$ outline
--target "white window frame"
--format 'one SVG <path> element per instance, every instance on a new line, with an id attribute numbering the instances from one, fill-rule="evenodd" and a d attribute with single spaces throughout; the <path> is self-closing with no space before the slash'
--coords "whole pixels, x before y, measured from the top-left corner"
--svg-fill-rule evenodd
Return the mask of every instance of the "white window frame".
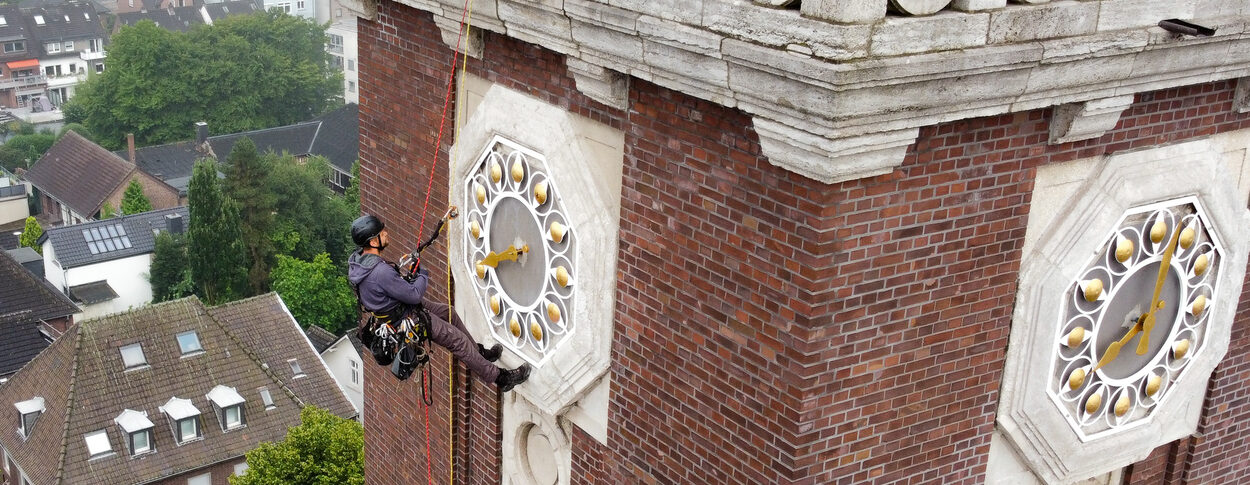
<path id="1" fill-rule="evenodd" d="M 306 6 L 306 1 L 304 0 L 296 0 L 296 9 L 300 11 L 305 10 Z"/>
<path id="2" fill-rule="evenodd" d="M 246 461 L 234 465 L 233 470 L 233 474 L 236 476 L 240 476 L 245 474 L 250 467 Z"/>
<path id="3" fill-rule="evenodd" d="M 123 346 L 119 349 L 123 362 L 124 369 L 129 370 L 142 368 L 148 366 L 145 354 L 143 351 L 141 343 L 137 342 L 135 343 Z M 132 351 L 137 350 L 139 362 L 128 362 L 127 353 L 128 350 Z"/>
<path id="4" fill-rule="evenodd" d="M 306 376 L 297 360 L 293 358 L 287 361 L 291 369 L 293 374 L 293 378 L 298 378 Z"/>
<path id="5" fill-rule="evenodd" d="M 198 439 L 202 437 L 202 429 L 199 422 L 199 415 L 198 415 L 180 419 L 175 421 L 175 438 L 179 444 L 184 444 Z M 194 431 L 190 437 L 183 434 L 183 423 L 188 421 L 192 423 L 194 427 Z"/>
<path id="6" fill-rule="evenodd" d="M 204 352 L 204 349 L 196 331 L 192 330 L 193 331 L 182 332 L 176 335 L 176 339 L 182 356 L 186 356 L 197 355 Z M 189 348 L 183 342 L 183 336 L 190 336 L 194 338 L 194 348 L 187 349 Z"/>
<path id="7" fill-rule="evenodd" d="M 4 43 L 4 53 L 20 52 L 25 51 L 25 41 L 10 41 Z"/>
<path id="8" fill-rule="evenodd" d="M 102 429 L 84 434 L 84 440 L 88 449 L 89 456 L 88 460 L 92 460 L 112 455 L 113 453 L 110 440 L 107 433 L 107 429 Z M 92 448 L 93 438 L 97 440 L 96 443 L 97 445 L 101 444 L 98 440 L 102 435 L 104 449 L 99 451 L 93 452 Z"/>
<path id="9" fill-rule="evenodd" d="M 266 410 L 272 409 L 276 407 L 269 390 L 265 387 L 258 388 L 258 391 Z"/>
<path id="10" fill-rule="evenodd" d="M 351 368 L 351 379 L 353 384 L 359 384 L 359 363 L 354 360 L 350 360 Z"/>
<path id="11" fill-rule="evenodd" d="M 245 424 L 244 410 L 242 404 L 230 406 L 221 409 L 221 420 L 223 431 L 232 430 L 241 427 Z M 235 415 L 233 420 L 230 419 L 230 415 L 231 411 L 234 411 Z"/>
<path id="12" fill-rule="evenodd" d="M 66 52 L 73 52 L 74 50 L 74 43 L 71 41 L 65 41 L 63 45 L 63 51 Z"/>
<path id="13" fill-rule="evenodd" d="M 131 456 L 135 456 L 156 451 L 152 443 L 153 439 L 153 428 L 147 428 L 132 433 L 128 433 L 127 437 L 128 441 L 127 445 L 130 451 Z M 135 445 L 135 437 L 139 435 L 145 435 L 147 443 L 143 449 L 138 449 Z"/>
<path id="14" fill-rule="evenodd" d="M 276 8 L 280 9 L 285 13 L 290 14 L 292 10 L 292 4 L 288 1 L 284 2 L 280 2 L 276 3 Z"/>
<path id="15" fill-rule="evenodd" d="M 211 472 L 210 472 L 195 476 L 187 479 L 187 485 L 211 485 L 212 481 Z"/>

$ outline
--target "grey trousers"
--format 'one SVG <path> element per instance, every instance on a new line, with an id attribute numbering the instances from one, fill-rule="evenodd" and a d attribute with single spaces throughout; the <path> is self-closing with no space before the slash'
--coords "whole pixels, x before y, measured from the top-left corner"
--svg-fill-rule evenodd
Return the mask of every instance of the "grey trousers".
<path id="1" fill-rule="evenodd" d="M 479 352 L 476 341 L 471 337 L 459 316 L 455 314 L 450 314 L 449 307 L 443 303 L 425 300 L 423 304 L 431 316 L 431 325 L 430 332 L 431 340 L 450 351 L 456 358 L 465 363 L 472 373 L 485 383 L 490 384 L 494 383 L 500 371 L 494 364 L 486 360 Z"/>

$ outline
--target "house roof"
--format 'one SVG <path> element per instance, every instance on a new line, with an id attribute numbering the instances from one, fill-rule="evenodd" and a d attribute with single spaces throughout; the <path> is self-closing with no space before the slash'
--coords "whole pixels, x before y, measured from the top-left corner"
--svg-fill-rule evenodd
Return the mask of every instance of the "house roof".
<path id="1" fill-rule="evenodd" d="M 245 15 L 260 11 L 263 11 L 263 7 L 259 1 L 242 0 L 217 3 L 213 3 L 204 5 L 202 12 L 207 14 L 212 22 L 215 22 L 231 15 Z"/>
<path id="2" fill-rule="evenodd" d="M 118 298 L 116 291 L 108 284 L 107 280 L 101 280 L 83 284 L 71 286 L 67 288 L 67 292 L 74 300 L 88 305 L 111 300 Z"/>
<path id="3" fill-rule="evenodd" d="M 20 233 L 25 229 L 25 219 L 18 220 L 5 224 L 0 224 L 0 249 L 10 250 L 20 248 Z"/>
<path id="4" fill-rule="evenodd" d="M 82 0 L 21 0 L 17 5 L 22 9 L 30 9 L 44 7 L 44 8 L 60 6 L 66 4 L 85 4 L 91 6 L 97 13 L 108 13 L 109 11 L 103 4 L 95 0 L 86 1 Z"/>
<path id="5" fill-rule="evenodd" d="M 84 138 L 71 130 L 59 139 L 35 164 L 26 174 L 26 179 L 43 192 L 52 196 L 79 214 L 88 217 L 98 212 L 106 199 L 131 178 L 136 170 L 135 166 L 96 144 Z"/>
<path id="6" fill-rule="evenodd" d="M 6 253 L 0 255 L 0 376 L 13 374 L 48 346 L 39 328 L 40 322 L 65 317 L 81 311 L 65 295 L 53 288 L 49 282 L 32 274 Z"/>
<path id="7" fill-rule="evenodd" d="M 316 325 L 309 325 L 305 332 L 308 339 L 318 353 L 319 354 L 323 353 L 336 342 L 339 338 L 328 331 Z"/>
<path id="8" fill-rule="evenodd" d="M 217 160 L 225 162 L 235 142 L 246 136 L 252 140 L 261 154 L 270 151 L 277 153 L 285 152 L 298 156 L 311 154 L 325 156 L 336 169 L 348 174 L 358 155 L 359 137 L 358 104 L 351 103 L 313 120 L 285 126 L 233 134 L 212 136 L 206 140 Z M 136 164 L 142 170 L 185 192 L 186 180 L 191 174 L 196 161 L 207 155 L 193 140 L 139 148 L 136 151 Z M 122 150 L 114 153 L 119 157 L 128 157 L 128 152 Z"/>
<path id="9" fill-rule="evenodd" d="M 184 231 L 189 220 L 188 208 L 183 206 L 66 226 L 46 229 L 41 241 L 50 241 L 54 253 L 62 268 L 69 269 L 86 265 L 150 253 L 154 250 L 156 232 L 167 229 L 167 216 L 175 214 L 182 216 Z"/>
<path id="10" fill-rule="evenodd" d="M 82 3 L 66 3 L 23 9 L 26 14 L 28 33 L 41 44 L 34 48 L 27 46 L 28 51 L 60 55 L 61 51 L 49 53 L 45 51 L 43 43 L 94 38 L 104 39 L 104 30 L 95 6 Z M 37 16 L 42 18 L 43 22 L 39 23 Z M 76 55 L 72 53 L 64 55 Z"/>
<path id="11" fill-rule="evenodd" d="M 155 9 L 121 13 L 117 14 L 118 24 L 122 26 L 132 26 L 144 20 L 150 20 L 163 29 L 176 32 L 187 32 L 193 27 L 204 23 L 199 7 L 191 6 L 185 7 L 176 7 L 165 9 Z"/>
<path id="12" fill-rule="evenodd" d="M 263 442 L 284 439 L 287 429 L 298 424 L 302 405 L 317 405 L 345 418 L 356 413 L 305 339 L 279 297 L 272 293 L 209 309 L 194 297 L 150 306 L 74 325 L 44 352 L 0 387 L 0 421 L 17 424 L 19 417 L 14 403 L 41 396 L 48 404 L 25 441 L 16 433 L 0 433 L 0 443 L 34 483 L 146 483 L 173 477 L 240 456 Z M 151 440 L 156 452 L 131 460 L 118 419 L 129 409 L 144 414 L 153 423 Z M 218 386 L 233 387 L 242 398 L 246 428 L 223 432 L 216 410 L 208 396 Z M 169 415 L 181 416 L 187 412 L 200 412 L 201 440 L 176 445 Z M 90 460 L 84 436 L 102 429 L 114 454 Z M 141 343 L 147 364 L 125 372 L 119 346 Z M 204 352 L 183 357 L 175 335 L 195 330 Z M 286 364 L 288 358 L 303 362 L 304 377 L 295 378 Z M 267 388 L 276 406 L 267 410 L 258 390 Z"/>
<path id="13" fill-rule="evenodd" d="M 0 40 L 5 42 L 26 39 L 28 35 L 23 15 L 21 11 L 17 6 L 7 5 L 0 5 L 0 14 L 5 20 L 4 24 L 0 26 Z M 25 51 L 5 54 L 0 57 L 0 62 L 6 62 L 15 60 L 26 59 L 36 57 L 33 53 L 34 46 L 27 45 Z"/>

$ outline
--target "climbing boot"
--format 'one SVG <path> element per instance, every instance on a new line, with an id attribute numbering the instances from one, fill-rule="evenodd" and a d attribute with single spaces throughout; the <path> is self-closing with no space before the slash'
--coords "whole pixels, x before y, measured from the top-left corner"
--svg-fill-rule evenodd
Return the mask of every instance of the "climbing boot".
<path id="1" fill-rule="evenodd" d="M 513 387 L 526 381 L 530 373 L 530 368 L 529 364 L 525 364 L 513 370 L 501 369 L 495 381 L 496 384 L 501 392 L 505 392 L 510 391 Z"/>
<path id="2" fill-rule="evenodd" d="M 489 362 L 494 362 L 498 360 L 502 353 L 502 345 L 497 343 L 488 349 L 481 344 L 477 344 L 479 354 Z"/>

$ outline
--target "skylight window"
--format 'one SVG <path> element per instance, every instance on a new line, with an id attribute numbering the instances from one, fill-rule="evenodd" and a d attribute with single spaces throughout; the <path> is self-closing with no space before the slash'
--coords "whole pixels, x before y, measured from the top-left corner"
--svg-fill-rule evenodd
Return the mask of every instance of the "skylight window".
<path id="1" fill-rule="evenodd" d="M 182 354 L 185 355 L 197 352 L 202 352 L 203 349 L 198 338 L 198 334 L 194 331 L 179 333 L 176 337 Z"/>
<path id="2" fill-rule="evenodd" d="M 38 25 L 44 25 L 45 21 L 42 15 L 34 15 L 33 17 L 35 21 Z"/>
<path id="3" fill-rule="evenodd" d="M 113 251 L 132 248 L 132 244 L 125 231 L 124 227 L 120 224 L 111 225 L 82 230 L 82 233 L 92 255 Z"/>
<path id="4" fill-rule="evenodd" d="M 140 343 L 136 343 L 121 347 L 120 351 L 122 356 L 123 362 L 126 369 L 131 369 L 146 365 L 146 359 Z"/>
<path id="5" fill-rule="evenodd" d="M 295 377 L 300 377 L 305 376 L 300 365 L 296 359 L 290 359 L 288 362 L 293 373 Z"/>
<path id="6" fill-rule="evenodd" d="M 266 387 L 259 388 L 259 392 L 266 410 L 276 407 L 269 391 Z"/>
<path id="7" fill-rule="evenodd" d="M 93 459 L 98 458 L 112 454 L 111 445 L 106 430 L 98 430 L 84 435 L 89 454 L 89 459 Z"/>
<path id="8" fill-rule="evenodd" d="M 0 15 L 0 26 L 7 25 L 7 20 L 4 16 Z"/>

